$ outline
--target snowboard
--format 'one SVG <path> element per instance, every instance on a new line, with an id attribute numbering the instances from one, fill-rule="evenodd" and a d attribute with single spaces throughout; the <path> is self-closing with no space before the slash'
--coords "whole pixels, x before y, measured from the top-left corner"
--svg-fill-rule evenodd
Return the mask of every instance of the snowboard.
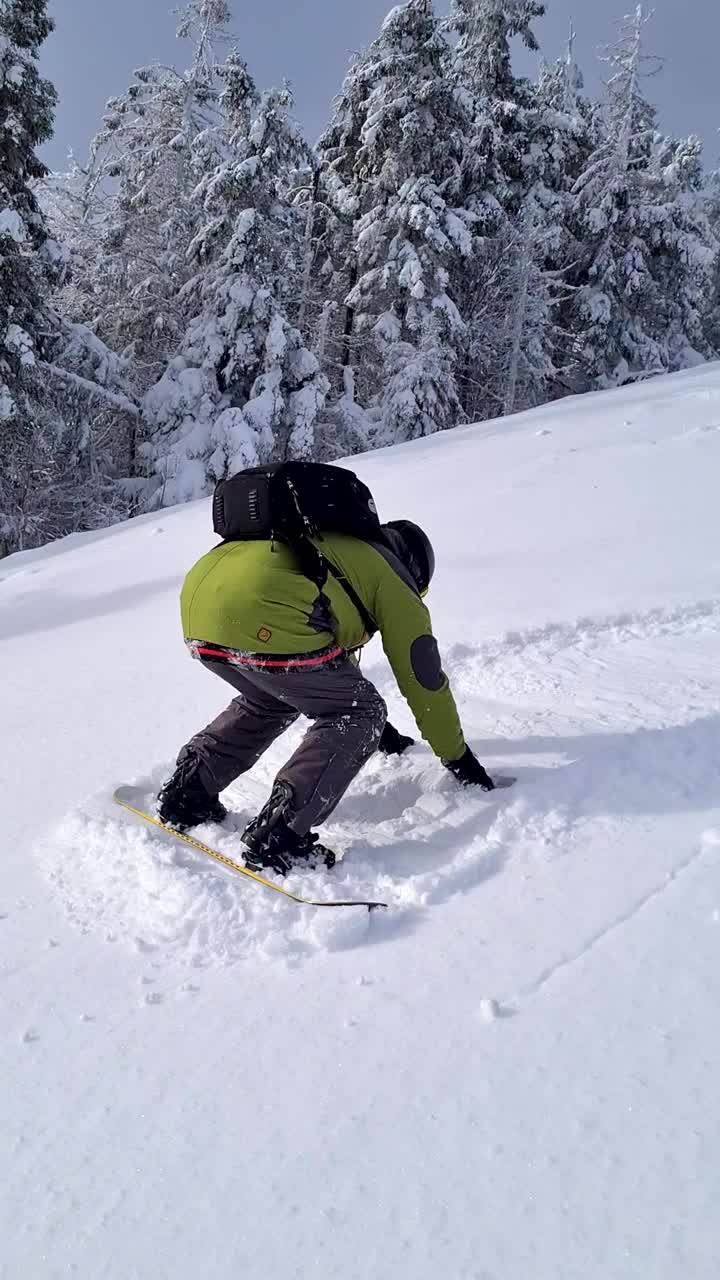
<path id="1" fill-rule="evenodd" d="M 162 822 L 156 817 L 149 814 L 141 807 L 144 797 L 139 789 L 129 786 L 120 786 L 113 794 L 114 802 L 138 818 L 151 825 L 170 838 L 178 840 L 236 873 L 244 876 L 250 880 L 303 906 L 323 908 L 338 908 L 363 907 L 371 911 L 389 908 L 386 903 L 358 900 L 331 900 L 315 901 L 295 894 L 276 883 L 250 870 L 188 834 Z"/>

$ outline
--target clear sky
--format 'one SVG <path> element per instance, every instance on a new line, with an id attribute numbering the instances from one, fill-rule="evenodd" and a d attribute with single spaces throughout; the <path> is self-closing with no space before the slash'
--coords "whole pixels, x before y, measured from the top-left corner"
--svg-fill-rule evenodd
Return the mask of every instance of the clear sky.
<path id="1" fill-rule="evenodd" d="M 93 134 L 98 128 L 106 100 L 127 86 L 133 69 L 151 61 L 183 62 L 185 45 L 174 39 L 176 20 L 171 12 L 179 0 L 51 0 L 50 8 L 58 27 L 44 48 L 43 71 L 55 83 L 60 96 L 55 139 L 45 152 L 45 160 L 60 169 L 71 146 L 81 159 Z M 352 52 L 373 40 L 393 0 L 232 0 L 238 46 L 261 88 L 288 78 L 296 94 L 297 111 L 311 141 L 321 132 Z M 720 161 L 720 94 L 717 89 L 717 60 L 720 43 L 720 0 L 655 0 L 655 18 L 649 33 L 649 51 L 665 57 L 665 68 L 649 88 L 661 111 L 661 126 L 674 134 L 698 133 L 705 141 L 708 168 Z M 577 56 L 590 85 L 596 86 L 600 72 L 594 51 L 613 37 L 614 21 L 634 6 L 632 0 L 548 0 L 547 15 L 536 27 L 546 59 L 551 60 L 561 52 L 572 15 L 577 31 Z M 532 71 L 534 63 L 521 53 L 516 62 L 524 72 Z M 435 0 L 438 13 L 447 11 L 449 0 Z"/>

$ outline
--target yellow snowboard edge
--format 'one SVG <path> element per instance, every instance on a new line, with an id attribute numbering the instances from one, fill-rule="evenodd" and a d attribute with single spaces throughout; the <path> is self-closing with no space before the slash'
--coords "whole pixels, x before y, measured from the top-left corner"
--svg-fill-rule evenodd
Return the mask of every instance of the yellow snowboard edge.
<path id="1" fill-rule="evenodd" d="M 319 908 L 336 908 L 365 907 L 370 911 L 388 909 L 388 904 L 377 902 L 346 900 L 316 901 L 303 898 L 241 865 L 188 834 L 164 823 L 138 807 L 133 801 L 137 793 L 133 787 L 121 786 L 113 793 L 113 801 L 127 811 L 155 827 L 165 834 L 182 842 L 209 857 L 232 871 L 258 883 L 264 887 L 285 897 L 301 905 Z"/>

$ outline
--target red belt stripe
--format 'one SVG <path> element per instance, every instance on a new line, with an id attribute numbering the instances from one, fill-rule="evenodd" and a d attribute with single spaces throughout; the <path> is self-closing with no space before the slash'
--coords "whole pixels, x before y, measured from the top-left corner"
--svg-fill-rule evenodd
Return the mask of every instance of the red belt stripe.
<path id="1" fill-rule="evenodd" d="M 222 659 L 234 665 L 249 665 L 260 668 L 303 667 L 322 665 L 343 655 L 344 649 L 340 647 L 330 651 L 324 651 L 321 655 L 309 658 L 272 660 L 249 656 L 243 656 L 199 646 L 193 646 L 193 652 L 199 657 L 205 657 Z"/>

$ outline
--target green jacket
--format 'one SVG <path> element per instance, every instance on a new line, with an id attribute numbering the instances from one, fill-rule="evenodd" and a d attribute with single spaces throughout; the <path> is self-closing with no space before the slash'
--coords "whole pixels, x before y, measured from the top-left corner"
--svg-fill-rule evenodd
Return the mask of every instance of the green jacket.
<path id="1" fill-rule="evenodd" d="M 182 625 L 186 641 L 199 641 L 261 656 L 309 654 L 327 647 L 334 640 L 349 652 L 369 640 L 360 614 L 343 587 L 330 574 L 324 592 L 330 603 L 330 615 L 318 611 L 318 588 L 301 572 L 292 552 L 283 543 L 264 541 L 228 542 L 213 549 L 192 568 L 184 583 L 181 599 Z M 463 755 L 465 744 L 456 705 L 442 668 L 428 610 L 398 560 L 387 550 L 351 537 L 329 533 L 318 543 L 325 558 L 346 577 L 376 625 L 395 678 L 416 719 L 421 734 L 440 758 L 453 761 Z"/>

